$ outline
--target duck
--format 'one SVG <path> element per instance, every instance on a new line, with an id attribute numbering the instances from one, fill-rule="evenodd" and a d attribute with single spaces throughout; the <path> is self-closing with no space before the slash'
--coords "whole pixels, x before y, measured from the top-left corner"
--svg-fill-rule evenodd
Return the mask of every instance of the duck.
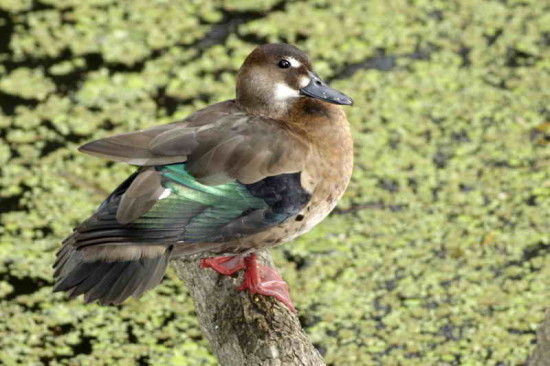
<path id="1" fill-rule="evenodd" d="M 312 229 L 331 212 L 345 191 L 351 177 L 353 165 L 353 142 L 349 123 L 342 107 L 354 104 L 350 97 L 332 88 L 315 73 L 306 54 L 293 45 L 280 43 L 257 46 L 246 58 L 236 76 L 236 98 L 210 105 L 179 121 L 133 132 L 124 133 L 86 143 L 78 149 L 89 155 L 136 166 L 136 170 L 103 201 L 92 215 L 73 230 L 57 253 L 54 265 L 54 291 L 66 292 L 70 299 L 83 294 L 85 303 L 96 302 L 103 305 L 118 305 L 130 297 L 137 298 L 160 283 L 171 259 L 187 256 L 198 256 L 201 267 L 229 276 L 244 269 L 244 281 L 238 290 L 276 298 L 291 311 L 296 311 L 289 294 L 289 287 L 275 269 L 259 263 L 256 252 L 288 242 Z"/>

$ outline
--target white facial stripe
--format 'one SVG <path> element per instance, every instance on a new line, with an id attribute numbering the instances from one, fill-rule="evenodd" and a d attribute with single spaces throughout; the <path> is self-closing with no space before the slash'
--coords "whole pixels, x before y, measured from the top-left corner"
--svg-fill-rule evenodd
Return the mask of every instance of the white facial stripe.
<path id="1" fill-rule="evenodd" d="M 292 57 L 286 57 L 286 58 L 290 63 L 292 68 L 297 68 L 301 66 L 301 62 Z"/>
<path id="2" fill-rule="evenodd" d="M 280 100 L 285 100 L 289 98 L 293 98 L 301 96 L 300 95 L 299 91 L 291 88 L 285 83 L 278 83 L 275 85 L 274 98 L 277 100 L 282 101 Z"/>
<path id="3" fill-rule="evenodd" d="M 307 86 L 310 82 L 311 81 L 309 77 L 305 76 L 303 76 L 300 80 L 300 88 L 303 88 Z"/>

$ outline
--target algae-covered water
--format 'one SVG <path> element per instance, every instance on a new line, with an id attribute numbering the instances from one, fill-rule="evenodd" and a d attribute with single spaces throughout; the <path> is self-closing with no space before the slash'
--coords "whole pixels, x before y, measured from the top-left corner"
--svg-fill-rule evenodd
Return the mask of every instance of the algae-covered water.
<path id="1" fill-rule="evenodd" d="M 81 299 L 67 301 L 62 294 L 51 294 L 53 254 L 74 226 L 89 215 L 107 194 L 132 171 L 130 167 L 79 154 L 76 146 L 93 139 L 177 120 L 206 105 L 234 96 L 235 73 L 243 59 L 257 44 L 282 41 L 295 44 L 309 53 L 319 74 L 356 100 L 347 110 L 356 142 L 356 164 L 351 186 L 335 212 L 311 233 L 274 251 L 276 262 L 288 281 L 305 330 L 330 365 L 522 365 L 534 345 L 536 327 L 550 303 L 550 3 L 546 0 L 477 1 L 379 0 L 246 1 L 242 0 L 0 0 L 0 365 L 216 365 L 201 334 L 187 290 L 171 270 L 159 288 L 116 308 L 82 304 Z"/>

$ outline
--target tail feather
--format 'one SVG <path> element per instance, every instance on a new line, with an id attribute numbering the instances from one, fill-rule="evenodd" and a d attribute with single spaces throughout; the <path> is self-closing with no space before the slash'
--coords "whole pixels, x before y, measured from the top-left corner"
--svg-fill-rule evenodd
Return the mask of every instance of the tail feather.
<path id="1" fill-rule="evenodd" d="M 134 293 L 136 298 L 142 294 L 136 292 L 136 290 L 139 283 L 146 282 L 148 278 L 142 278 L 138 277 L 145 274 L 139 272 L 141 271 L 143 267 L 138 261 L 130 263 L 124 272 L 116 281 L 110 289 L 106 293 L 103 298 L 103 302 L 119 304 Z"/>
<path id="2" fill-rule="evenodd" d="M 169 260 L 169 255 L 165 255 L 154 265 L 143 269 L 144 273 L 144 280 L 138 283 L 134 291 L 135 296 L 139 296 L 148 290 L 153 288 L 159 284 L 164 276 Z M 114 300 L 119 302 L 121 298 L 127 294 L 122 293 Z"/>
<path id="3" fill-rule="evenodd" d="M 58 278 L 54 287 L 54 291 L 68 291 L 76 287 L 82 289 L 86 287 L 90 289 L 101 280 L 106 273 L 110 270 L 114 263 L 83 263 L 79 265 L 76 265 L 71 271 Z"/>
<path id="4" fill-rule="evenodd" d="M 71 245 L 63 245 L 58 251 L 56 255 L 57 255 L 56 260 L 53 266 L 56 270 L 54 274 L 54 277 L 58 277 L 61 273 L 62 269 L 66 267 L 66 263 L 74 252 L 74 250 L 71 250 Z"/>
<path id="5" fill-rule="evenodd" d="M 67 291 L 69 295 L 69 298 L 74 298 L 82 294 L 85 294 L 92 290 L 110 270 L 117 263 L 96 263 L 96 268 L 90 269 L 90 273 L 86 278 L 84 274 L 79 278 L 85 278 L 81 282 L 77 282 L 74 286 L 60 286 L 60 288 L 55 288 L 54 291 Z"/>
<path id="6" fill-rule="evenodd" d="M 71 298 L 84 294 L 84 301 L 89 302 L 98 301 L 101 305 L 120 304 L 130 296 L 138 297 L 161 282 L 167 267 L 171 252 L 171 248 L 167 248 L 162 255 L 154 257 L 143 257 L 131 260 L 106 261 L 100 260 L 90 261 L 81 250 L 75 248 L 69 243 L 65 243 L 64 247 L 58 252 L 58 257 L 54 266 L 56 281 L 53 291 L 66 291 Z"/>
<path id="7" fill-rule="evenodd" d="M 99 279 L 92 288 L 84 293 L 84 300 L 87 304 L 98 300 L 99 303 L 103 305 L 108 304 L 103 302 L 104 296 L 108 291 L 117 278 L 122 275 L 123 271 L 125 270 L 129 263 L 127 262 L 115 262 L 109 269 L 107 273 L 103 272 L 103 276 Z M 98 266 L 99 269 L 103 266 Z M 94 268 L 93 271 L 98 270 Z"/>
<path id="8" fill-rule="evenodd" d="M 142 260 L 130 262 L 119 277 L 106 290 L 102 297 L 101 302 L 108 303 L 120 303 L 133 294 L 137 297 L 142 294 L 136 293 L 136 289 L 139 284 L 148 280 L 147 275 L 143 272 L 144 266 L 140 263 Z"/>

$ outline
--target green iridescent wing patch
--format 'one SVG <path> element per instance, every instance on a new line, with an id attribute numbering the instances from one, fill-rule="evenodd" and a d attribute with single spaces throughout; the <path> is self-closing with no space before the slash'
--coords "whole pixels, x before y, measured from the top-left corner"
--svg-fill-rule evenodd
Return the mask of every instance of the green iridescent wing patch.
<path id="1" fill-rule="evenodd" d="M 158 202 L 149 213 L 143 216 L 146 221 L 151 217 L 161 216 L 167 218 L 174 217 L 185 217 L 192 215 L 182 236 L 182 240 L 186 242 L 215 241 L 223 240 L 221 232 L 237 219 L 242 218 L 248 213 L 260 210 L 265 212 L 269 207 L 263 199 L 252 196 L 244 185 L 236 181 L 216 186 L 207 186 L 196 181 L 185 169 L 185 164 L 177 164 L 160 167 L 159 169 L 165 178 L 162 185 L 171 191 L 170 195 Z M 235 232 L 235 236 L 240 236 Z"/>
<path id="2" fill-rule="evenodd" d="M 215 186 L 203 185 L 187 172 L 185 163 L 156 167 L 157 171 L 161 173 L 160 183 L 165 190 L 151 208 L 136 219 L 128 223 L 122 223 L 117 220 L 117 213 L 123 196 L 140 173 L 135 173 L 117 188 L 92 217 L 80 225 L 71 238 L 77 248 L 91 245 L 130 244 L 165 245 L 207 242 L 222 242 L 236 239 L 256 233 L 283 222 L 299 212 L 309 200 L 310 195 L 301 188 L 299 173 L 269 177 L 252 184 L 245 184 L 235 181 Z"/>

